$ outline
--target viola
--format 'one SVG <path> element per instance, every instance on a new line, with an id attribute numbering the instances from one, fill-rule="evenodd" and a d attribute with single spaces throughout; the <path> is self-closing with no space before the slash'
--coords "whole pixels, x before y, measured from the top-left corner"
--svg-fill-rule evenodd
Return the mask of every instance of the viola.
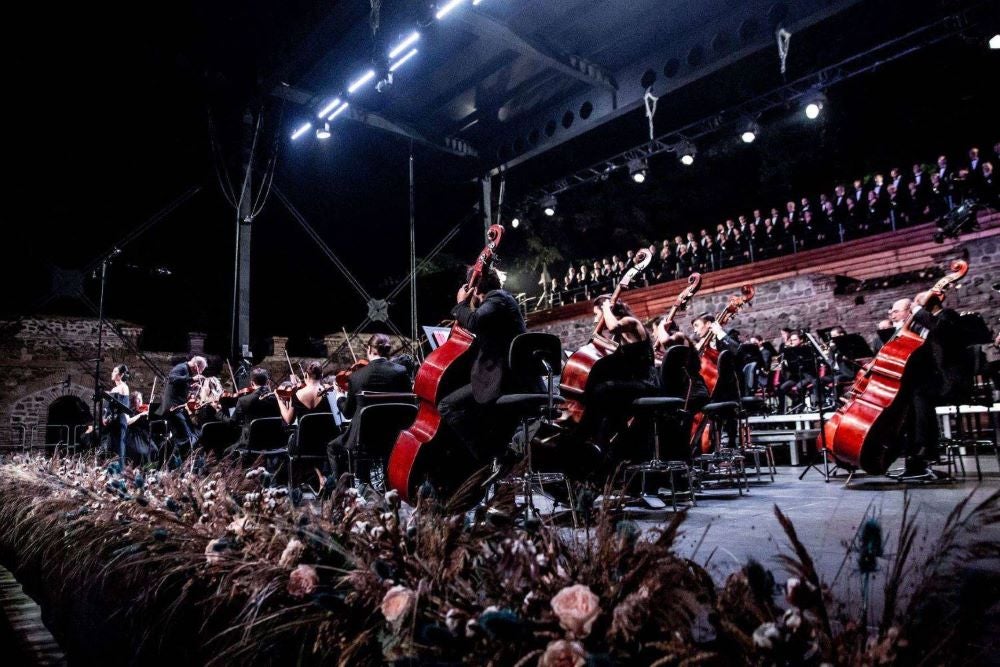
<path id="1" fill-rule="evenodd" d="M 577 350 L 567 361 L 561 375 L 560 393 L 566 399 L 561 423 L 579 425 L 583 420 L 585 415 L 588 392 L 599 383 L 614 377 L 617 365 L 617 357 L 612 355 L 617 349 L 617 344 L 601 335 L 603 319 L 599 317 L 589 343 Z M 628 287 L 634 278 L 648 266 L 653 255 L 645 248 L 636 252 L 632 265 L 622 277 L 611 297 L 611 303 L 616 303 L 619 299 L 621 292 Z"/>
<path id="2" fill-rule="evenodd" d="M 710 329 L 695 346 L 701 365 L 700 372 L 711 397 L 718 383 L 718 363 L 719 351 L 710 344 L 716 341 L 716 334 Z M 716 322 L 721 326 L 730 322 L 740 309 L 751 303 L 755 293 L 755 287 L 750 284 L 742 286 L 740 295 L 730 297 L 728 304 L 716 318 Z M 696 438 L 700 429 L 701 433 L 700 446 L 702 452 L 708 452 L 712 449 L 708 429 L 702 429 L 703 415 L 698 413 L 692 421 L 692 438 Z"/>
<path id="3" fill-rule="evenodd" d="M 837 461 L 850 468 L 860 468 L 871 474 L 884 474 L 900 452 L 900 431 L 909 408 L 908 401 L 898 398 L 910 394 L 912 382 L 912 356 L 925 342 L 924 338 L 912 330 L 914 318 L 912 314 L 894 336 L 882 346 L 872 361 L 859 371 L 852 386 L 842 397 L 842 404 L 825 423 L 824 432 L 817 440 L 816 446 L 822 452 L 824 434 L 827 447 Z M 968 262 L 957 260 L 951 264 L 951 272 L 940 279 L 930 291 L 942 298 L 946 289 L 965 276 L 968 270 Z"/>
<path id="4" fill-rule="evenodd" d="M 417 487 L 427 478 L 429 471 L 439 468 L 439 462 L 444 449 L 444 437 L 441 432 L 441 416 L 437 408 L 440 399 L 467 382 L 471 368 L 471 355 L 467 354 L 475 338 L 472 333 L 455 322 L 447 341 L 428 355 L 415 377 L 413 392 L 418 397 L 418 409 L 414 423 L 400 433 L 390 453 L 387 465 L 387 485 L 398 492 L 404 500 L 413 500 Z M 504 231 L 503 225 L 494 224 L 487 230 L 487 242 L 478 257 L 465 288 L 472 294 L 482 275 L 492 264 Z"/>

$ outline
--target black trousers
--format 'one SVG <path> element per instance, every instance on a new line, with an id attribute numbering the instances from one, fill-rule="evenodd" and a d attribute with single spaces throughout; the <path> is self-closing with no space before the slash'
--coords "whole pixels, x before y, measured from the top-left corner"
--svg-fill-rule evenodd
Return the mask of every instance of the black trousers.
<path id="1" fill-rule="evenodd" d="M 480 403 L 476 401 L 471 384 L 467 384 L 455 390 L 443 398 L 437 406 L 443 420 L 460 442 L 468 451 L 477 464 L 484 465 L 494 456 L 498 454 L 510 439 L 515 423 L 499 414 L 494 400 L 488 403 Z"/>
<path id="2" fill-rule="evenodd" d="M 198 437 L 198 433 L 185 409 L 182 407 L 175 410 L 168 412 L 165 418 L 167 423 L 168 428 L 173 437 L 174 445 L 174 452 L 180 447 L 181 452 L 185 454 L 191 450 L 197 443 Z"/>

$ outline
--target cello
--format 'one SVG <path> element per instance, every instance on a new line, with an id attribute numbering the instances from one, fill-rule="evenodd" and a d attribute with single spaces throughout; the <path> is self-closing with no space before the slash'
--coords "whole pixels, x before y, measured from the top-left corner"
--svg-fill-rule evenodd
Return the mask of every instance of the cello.
<path id="1" fill-rule="evenodd" d="M 906 399 L 911 390 L 913 364 L 909 361 L 926 340 L 913 330 L 913 313 L 893 337 L 886 343 L 868 365 L 859 370 L 854 383 L 841 399 L 843 403 L 826 422 L 823 433 L 817 439 L 817 450 L 823 451 L 824 443 L 837 461 L 851 468 L 860 468 L 871 474 L 884 474 L 900 453 L 900 430 L 910 404 Z M 945 290 L 966 275 L 969 264 L 963 260 L 955 260 L 951 265 L 951 272 L 940 279 L 930 290 L 942 298 Z"/>
<path id="2" fill-rule="evenodd" d="M 413 391 L 418 399 L 418 410 L 414 423 L 400 433 L 390 453 L 387 465 L 387 480 L 389 488 L 396 490 L 404 501 L 415 498 L 417 488 L 425 479 L 429 470 L 434 467 L 435 456 L 440 454 L 443 437 L 441 433 L 441 416 L 437 407 L 439 400 L 468 380 L 472 361 L 467 354 L 475 338 L 473 334 L 455 322 L 447 341 L 427 356 L 415 378 Z M 477 258 L 466 288 L 472 293 L 484 271 L 490 267 L 504 231 L 504 226 L 493 224 L 487 231 L 487 243 Z"/>
<path id="3" fill-rule="evenodd" d="M 604 380 L 611 378 L 614 372 L 614 353 L 618 344 L 599 334 L 604 320 L 599 318 L 589 342 L 574 353 L 567 361 L 561 375 L 560 392 L 565 399 L 563 416 L 560 421 L 565 425 L 579 425 L 584 418 L 588 388 Z M 651 261 L 653 255 L 645 248 L 636 252 L 633 263 L 620 280 L 610 299 L 612 304 L 617 302 L 621 293 L 641 271 L 645 270 Z"/>
<path id="4" fill-rule="evenodd" d="M 718 366 L 719 351 L 710 345 L 717 339 L 715 332 L 710 329 L 695 346 L 701 364 L 700 373 L 706 385 L 709 395 L 713 395 L 719 379 Z M 731 296 L 727 305 L 716 318 L 716 322 L 721 326 L 729 323 L 740 309 L 751 302 L 755 294 L 755 287 L 751 284 L 742 285 L 740 296 Z M 704 414 L 698 413 L 692 421 L 692 439 L 701 431 L 701 439 L 700 446 L 703 453 L 711 450 L 711 444 L 708 429 L 702 429 Z"/>

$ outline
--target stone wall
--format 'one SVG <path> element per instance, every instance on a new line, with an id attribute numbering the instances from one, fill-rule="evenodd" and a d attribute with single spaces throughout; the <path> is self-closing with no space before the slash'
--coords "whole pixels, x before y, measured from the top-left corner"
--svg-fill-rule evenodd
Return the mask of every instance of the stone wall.
<path id="1" fill-rule="evenodd" d="M 776 341 L 782 327 L 814 330 L 841 324 L 850 332 L 873 334 L 877 320 L 886 318 L 892 302 L 900 298 L 911 298 L 918 292 L 933 284 L 933 280 L 880 289 L 867 289 L 858 293 L 835 295 L 836 278 L 829 275 L 801 275 L 777 280 L 759 279 L 755 284 L 757 291 L 752 306 L 740 312 L 730 326 L 746 336 L 757 334 Z M 967 277 L 948 294 L 947 305 L 959 311 L 979 311 L 994 329 L 1000 329 L 1000 295 L 991 289 L 991 285 L 1000 279 L 1000 234 L 959 244 L 948 252 L 946 259 L 967 258 L 970 268 Z M 555 333 L 561 338 L 565 349 L 575 350 L 588 341 L 593 327 L 589 314 L 538 325 L 532 330 Z M 690 319 L 703 312 L 718 313 L 726 306 L 730 293 L 717 293 L 706 296 L 697 295 L 691 302 L 691 312 L 679 314 L 676 321 L 685 332 L 690 332 Z M 886 266 L 886 275 L 891 275 L 893 267 Z"/>

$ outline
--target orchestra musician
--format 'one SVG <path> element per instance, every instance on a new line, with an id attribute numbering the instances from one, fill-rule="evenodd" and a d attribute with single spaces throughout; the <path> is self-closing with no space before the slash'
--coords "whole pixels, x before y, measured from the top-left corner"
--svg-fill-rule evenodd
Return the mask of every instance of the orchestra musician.
<path id="1" fill-rule="evenodd" d="M 275 394 L 280 414 L 287 425 L 293 424 L 296 420 L 310 414 L 329 414 L 331 420 L 333 419 L 331 406 L 325 395 L 325 388 L 321 381 L 323 373 L 321 363 L 314 361 L 308 364 L 304 370 L 303 384 L 297 386 L 288 399 L 284 399 L 277 393 Z M 297 448 L 297 433 L 293 433 L 289 440 L 289 451 L 294 452 Z M 292 375 L 293 382 L 297 379 Z"/>
<path id="2" fill-rule="evenodd" d="M 384 334 L 373 334 L 367 342 L 367 354 L 368 364 L 351 373 L 348 379 L 348 388 L 346 393 L 338 396 L 337 403 L 341 414 L 347 419 L 352 419 L 360 406 L 359 398 L 362 392 L 411 392 L 412 382 L 408 369 L 404 366 L 394 362 L 388 358 L 391 351 L 391 339 Z M 327 451 L 332 474 L 335 479 L 339 476 L 344 450 L 357 448 L 358 431 L 353 422 L 347 431 L 330 442 Z M 363 483 L 370 484 L 370 472 L 367 459 L 362 458 L 358 462 L 358 479 Z"/>
<path id="3" fill-rule="evenodd" d="M 203 373 L 208 364 L 203 356 L 194 356 L 187 361 L 175 365 L 168 374 L 160 407 L 159 415 L 165 418 L 171 436 L 176 446 L 186 449 L 193 448 L 197 441 L 197 432 L 190 419 L 186 406 L 193 383 L 199 383 L 203 378 Z"/>
<path id="4" fill-rule="evenodd" d="M 492 413 L 496 399 L 503 394 L 525 389 L 509 367 L 508 355 L 511 343 L 516 336 L 526 332 L 526 325 L 514 297 L 502 288 L 500 277 L 493 267 L 483 271 L 475 289 L 470 291 L 466 283 L 459 289 L 456 297 L 457 303 L 452 312 L 458 324 L 476 336 L 472 346 L 474 355 L 468 383 L 459 387 L 440 400 L 437 407 L 442 419 L 477 463 L 484 464 L 509 440 L 515 426 L 515 422 L 484 425 Z M 466 280 L 470 280 L 473 274 L 470 268 Z"/>
<path id="5" fill-rule="evenodd" d="M 157 455 L 157 447 L 153 442 L 149 432 L 148 415 L 148 406 L 143 404 L 143 394 L 138 391 L 133 391 L 130 396 L 130 406 L 135 415 L 127 417 L 126 454 L 129 460 L 137 464 L 149 463 Z"/>
<path id="6" fill-rule="evenodd" d="M 612 304 L 610 295 L 601 295 L 594 302 L 594 313 L 597 335 L 610 339 L 617 345 L 614 355 L 618 355 L 619 362 L 616 366 L 616 377 L 596 384 L 588 401 L 588 414 L 595 428 L 594 443 L 607 457 L 611 438 L 624 430 L 635 399 L 655 394 L 658 388 L 654 382 L 653 345 L 648 332 L 643 324 L 622 301 Z"/>
<path id="7" fill-rule="evenodd" d="M 786 397 L 791 396 L 794 400 L 801 396 L 804 389 L 811 385 L 813 386 L 813 399 L 818 403 L 818 388 L 817 379 L 810 369 L 804 369 L 785 361 L 783 369 L 785 380 L 778 386 L 777 393 L 779 413 L 784 413 L 786 409 Z M 798 331 L 793 331 L 785 344 L 785 348 L 798 348 L 802 346 L 802 336 Z"/>
<path id="8" fill-rule="evenodd" d="M 269 371 L 262 367 L 255 367 L 250 372 L 250 392 L 238 398 L 231 414 L 216 403 L 218 410 L 218 420 L 238 426 L 241 430 L 237 446 L 244 447 L 248 444 L 250 424 L 255 419 L 281 416 L 276 397 L 269 389 L 270 379 Z"/>
<path id="9" fill-rule="evenodd" d="M 692 329 L 698 342 L 711 332 L 715 334 L 715 339 L 709 345 L 720 352 L 728 350 L 734 353 L 738 350 L 739 344 L 735 337 L 723 329 L 716 321 L 714 316 L 709 313 L 703 313 L 692 320 Z"/>
<path id="10" fill-rule="evenodd" d="M 911 307 L 915 323 L 923 329 L 926 341 L 914 354 L 920 356 L 911 362 L 912 372 L 911 421 L 905 448 L 905 468 L 900 478 L 904 480 L 936 479 L 936 475 L 929 469 L 929 465 L 937 460 L 940 431 L 935 407 L 961 401 L 967 388 L 967 349 L 961 333 L 958 314 L 954 310 L 943 307 L 941 295 L 932 291 L 926 291 L 917 295 Z"/>
<path id="11" fill-rule="evenodd" d="M 130 391 L 126 382 L 130 377 L 129 369 L 124 363 L 112 368 L 111 377 L 114 386 L 107 392 L 113 400 L 109 401 L 105 407 L 105 415 L 103 423 L 108 433 L 108 441 L 107 445 L 109 453 L 118 455 L 120 463 L 124 467 L 128 426 L 128 416 L 122 408 L 130 405 Z"/>
<path id="12" fill-rule="evenodd" d="M 657 345 L 661 345 L 664 350 L 681 345 L 689 350 L 684 364 L 678 367 L 669 366 L 661 369 L 656 375 L 659 395 L 685 399 L 684 410 L 677 413 L 676 418 L 667 418 L 660 422 L 661 440 L 661 454 L 668 460 L 689 460 L 692 453 L 688 444 L 693 416 L 700 411 L 710 401 L 710 394 L 700 371 L 700 361 L 693 342 L 680 331 L 668 333 L 661 319 L 655 325 L 653 330 Z"/>

